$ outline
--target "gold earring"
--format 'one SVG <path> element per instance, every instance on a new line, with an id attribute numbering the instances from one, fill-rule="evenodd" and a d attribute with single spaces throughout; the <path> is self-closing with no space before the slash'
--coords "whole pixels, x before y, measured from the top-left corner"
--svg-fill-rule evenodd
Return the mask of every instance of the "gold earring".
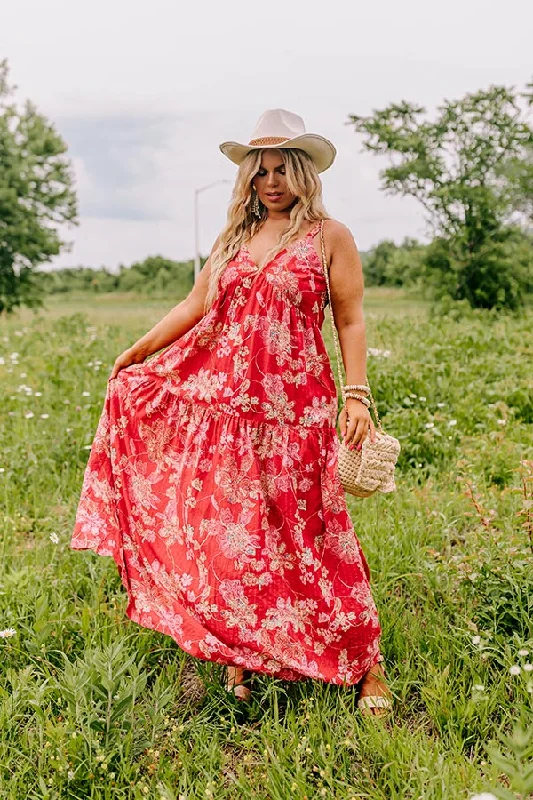
<path id="1" fill-rule="evenodd" d="M 257 218 L 261 217 L 261 214 L 259 206 L 259 200 L 257 191 L 253 185 L 252 188 L 252 202 L 251 206 L 252 212 Z"/>

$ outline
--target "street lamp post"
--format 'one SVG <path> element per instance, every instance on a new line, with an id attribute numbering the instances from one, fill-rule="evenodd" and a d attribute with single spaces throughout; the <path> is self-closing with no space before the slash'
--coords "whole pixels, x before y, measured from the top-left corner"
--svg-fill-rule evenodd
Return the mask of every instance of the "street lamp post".
<path id="1" fill-rule="evenodd" d="M 196 281 L 200 271 L 200 256 L 199 233 L 199 197 L 200 193 L 219 184 L 230 183 L 231 181 L 227 179 L 221 179 L 194 190 L 194 235 L 195 241 L 194 250 L 195 254 L 194 261 L 194 280 Z"/>

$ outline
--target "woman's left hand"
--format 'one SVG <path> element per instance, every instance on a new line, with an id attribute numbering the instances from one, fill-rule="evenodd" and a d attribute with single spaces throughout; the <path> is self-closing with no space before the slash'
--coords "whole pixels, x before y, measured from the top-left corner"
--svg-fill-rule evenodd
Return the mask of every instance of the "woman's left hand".
<path id="1" fill-rule="evenodd" d="M 346 403 L 339 415 L 339 421 L 340 431 L 343 438 L 343 442 L 352 449 L 355 447 L 360 450 L 363 442 L 370 430 L 370 439 L 373 443 L 375 439 L 375 427 L 368 409 L 361 401 L 354 398 L 347 398 Z"/>

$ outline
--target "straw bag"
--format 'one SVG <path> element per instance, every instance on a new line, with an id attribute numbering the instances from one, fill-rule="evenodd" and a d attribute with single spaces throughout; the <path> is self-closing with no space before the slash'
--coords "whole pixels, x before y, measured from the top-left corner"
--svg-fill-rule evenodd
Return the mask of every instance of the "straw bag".
<path id="1" fill-rule="evenodd" d="M 369 399 L 376 418 L 377 426 L 374 443 L 370 441 L 370 431 L 363 441 L 361 450 L 351 450 L 341 441 L 339 445 L 338 458 L 338 473 L 344 491 L 358 497 L 368 497 L 377 491 L 384 492 L 391 492 L 395 490 L 394 472 L 401 446 L 397 439 L 383 431 L 374 399 L 370 392 Z M 339 385 L 343 399 L 343 405 L 346 405 L 340 364 L 341 360 L 337 332 L 332 309 L 328 269 L 324 243 L 322 219 L 320 227 L 320 233 L 323 269 L 326 279 L 333 337 L 336 350 Z M 364 380 L 368 386 L 368 378 Z"/>

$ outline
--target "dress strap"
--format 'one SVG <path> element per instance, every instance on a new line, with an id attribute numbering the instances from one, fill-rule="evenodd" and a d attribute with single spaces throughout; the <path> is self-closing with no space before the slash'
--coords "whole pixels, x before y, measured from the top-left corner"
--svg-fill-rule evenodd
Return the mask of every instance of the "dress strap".
<path id="1" fill-rule="evenodd" d="M 319 221 L 308 231 L 309 232 L 305 235 L 310 237 L 314 236 L 319 232 L 320 228 L 321 221 Z"/>

